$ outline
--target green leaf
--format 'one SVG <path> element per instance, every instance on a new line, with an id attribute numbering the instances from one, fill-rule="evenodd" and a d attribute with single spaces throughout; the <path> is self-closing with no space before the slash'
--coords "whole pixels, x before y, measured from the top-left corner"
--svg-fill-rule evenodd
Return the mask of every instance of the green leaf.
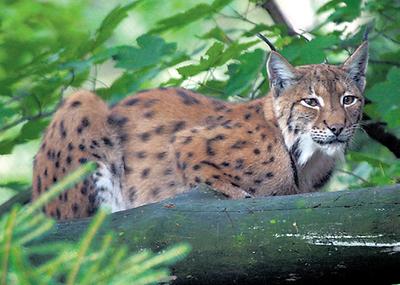
<path id="1" fill-rule="evenodd" d="M 241 93 L 249 88 L 255 80 L 265 64 L 265 52 L 259 49 L 257 49 L 252 52 L 245 53 L 238 58 L 240 64 L 232 64 L 228 66 L 229 79 L 225 88 L 225 93 L 229 96 L 241 94 Z"/>
<path id="2" fill-rule="evenodd" d="M 46 118 L 42 119 L 35 119 L 28 122 L 23 126 L 20 132 L 20 134 L 17 138 L 18 143 L 23 143 L 28 141 L 31 140 L 39 138 L 42 133 L 43 130 L 45 129 L 49 122 L 49 118 Z"/>
<path id="3" fill-rule="evenodd" d="M 355 161 L 358 162 L 366 162 L 370 164 L 370 165 L 378 168 L 385 167 L 385 168 L 390 166 L 391 165 L 379 158 L 371 156 L 370 155 L 359 152 L 355 152 L 351 151 L 348 155 L 349 160 Z"/>
<path id="4" fill-rule="evenodd" d="M 287 60 L 293 64 L 297 65 L 314 64 L 319 64 L 325 60 L 325 54 L 324 49 L 327 49 L 340 42 L 340 40 L 337 36 L 331 35 L 317 37 L 309 42 L 303 39 L 299 39 L 291 43 L 291 45 L 284 48 L 281 53 Z"/>
<path id="5" fill-rule="evenodd" d="M 95 37 L 91 43 L 90 50 L 92 50 L 96 48 L 103 43 L 108 39 L 109 39 L 115 29 L 127 16 L 129 11 L 135 7 L 143 1 L 139 0 L 134 2 L 133 2 L 124 6 L 118 6 L 113 9 L 104 19 L 99 27 L 96 32 Z"/>
<path id="6" fill-rule="evenodd" d="M 325 22 L 333 22 L 337 23 L 346 22 L 350 22 L 360 16 L 361 12 L 361 6 L 362 0 L 333 0 L 325 4 L 317 10 L 317 13 L 328 12 L 326 11 L 334 10 L 329 16 Z"/>
<path id="7" fill-rule="evenodd" d="M 152 69 L 140 72 L 126 72 L 115 81 L 109 88 L 99 89 L 96 90 L 96 93 L 100 95 L 104 99 L 108 100 L 112 104 L 117 102 L 126 96 L 135 92 L 136 91 L 140 90 L 143 83 L 153 78 L 161 71 L 157 68 L 154 69 Z"/>
<path id="8" fill-rule="evenodd" d="M 20 181 L 9 181 L 11 182 L 0 183 L 0 187 L 9 188 L 15 191 L 22 191 L 26 190 L 29 186 L 28 183 Z"/>
<path id="9" fill-rule="evenodd" d="M 400 90 L 400 68 L 396 67 L 392 67 L 389 72 L 385 81 L 375 84 L 373 87 L 366 91 L 366 95 L 373 103 L 373 107 L 370 106 L 366 109 L 369 115 L 374 116 L 381 116 L 378 118 L 374 118 L 387 122 L 389 128 L 395 128 L 400 126 L 400 103 L 398 90 Z"/>
<path id="10" fill-rule="evenodd" d="M 221 55 L 224 49 L 224 45 L 222 43 L 216 42 L 207 50 L 207 51 L 205 55 L 208 57 L 202 57 L 200 60 L 200 64 L 196 65 L 190 65 L 182 67 L 177 69 L 179 73 L 185 77 L 189 77 L 197 74 L 210 68 L 218 65 L 219 56 Z"/>
<path id="11" fill-rule="evenodd" d="M 162 38 L 152 35 L 146 34 L 139 37 L 137 41 L 139 48 L 128 46 L 123 46 L 117 49 L 113 57 L 117 62 L 116 67 L 122 68 L 130 70 L 136 70 L 141 68 L 146 67 L 160 63 L 166 56 L 174 54 L 176 50 L 176 43 L 166 43 Z"/>
<path id="12" fill-rule="evenodd" d="M 215 42 L 207 51 L 205 55 L 207 57 L 201 57 L 199 64 L 195 65 L 189 65 L 178 68 L 177 70 L 182 76 L 187 77 L 193 76 L 202 72 L 207 71 L 212 68 L 220 66 L 233 59 L 236 59 L 243 51 L 259 42 L 257 41 L 251 41 L 253 42 L 241 43 L 235 42 L 230 45 L 224 50 L 224 44 L 219 42 Z"/>
<path id="13" fill-rule="evenodd" d="M 224 43 L 229 43 L 230 41 L 225 32 L 225 31 L 218 27 L 215 27 L 208 32 L 198 37 L 198 38 L 203 39 L 214 39 Z"/>
<path id="14" fill-rule="evenodd" d="M 151 30 L 150 33 L 160 33 L 172 29 L 172 30 L 181 28 L 200 19 L 204 18 L 218 12 L 223 8 L 232 2 L 234 0 L 216 0 L 210 5 L 202 3 L 197 5 L 194 7 L 182 13 L 180 13 L 157 22 L 156 27 Z"/>

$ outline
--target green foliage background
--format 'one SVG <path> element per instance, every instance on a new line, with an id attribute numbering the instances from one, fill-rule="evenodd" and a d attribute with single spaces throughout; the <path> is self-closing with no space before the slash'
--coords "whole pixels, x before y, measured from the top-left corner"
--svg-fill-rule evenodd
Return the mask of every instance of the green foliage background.
<path id="1" fill-rule="evenodd" d="M 374 22 L 374 28 L 370 34 L 370 59 L 366 95 L 370 102 L 366 107 L 366 114 L 375 122 L 379 122 L 389 132 L 400 138 L 400 102 L 398 93 L 400 81 L 400 8 L 397 1 L 377 0 L 314 1 L 316 22 L 314 28 L 293 36 L 284 25 L 274 23 L 262 5 L 264 0 L 216 0 L 212 1 L 178 0 L 160 1 L 154 0 L 122 1 L 17 1 L 0 1 L 0 180 L 1 202 L 17 192 L 28 188 L 31 182 L 30 173 L 32 158 L 38 146 L 38 141 L 62 97 L 78 88 L 92 89 L 111 104 L 141 89 L 163 86 L 183 86 L 224 100 L 242 101 L 265 95 L 269 89 L 264 65 L 269 49 L 255 37 L 257 32 L 264 33 L 293 65 L 320 63 L 326 59 L 331 63 L 340 63 L 360 43 L 366 23 Z M 347 162 L 341 166 L 335 180 L 328 189 L 333 190 L 346 187 L 356 187 L 396 183 L 400 177 L 400 163 L 390 151 L 360 131 L 347 158 Z"/>

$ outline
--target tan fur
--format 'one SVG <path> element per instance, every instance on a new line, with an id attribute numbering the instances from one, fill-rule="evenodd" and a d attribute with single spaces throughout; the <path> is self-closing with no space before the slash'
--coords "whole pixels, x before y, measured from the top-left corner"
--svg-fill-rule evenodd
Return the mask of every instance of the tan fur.
<path id="1" fill-rule="evenodd" d="M 360 118 L 363 101 L 361 94 L 341 67 L 326 65 L 313 65 L 293 69 L 295 83 L 279 92 L 275 86 L 269 96 L 251 102 L 237 104 L 219 101 L 184 89 L 164 88 L 145 91 L 124 99 L 111 109 L 93 93 L 82 91 L 70 96 L 59 109 L 48 129 L 36 158 L 33 180 L 33 199 L 35 199 L 52 184 L 87 160 L 98 161 L 100 168 L 98 172 L 61 196 L 44 208 L 46 213 L 60 219 L 85 217 L 91 215 L 98 206 L 105 203 L 117 211 L 163 200 L 185 191 L 197 183 L 205 183 L 233 199 L 259 196 L 292 194 L 317 190 L 327 182 L 337 157 L 325 152 L 322 146 L 314 151 L 305 164 L 299 164 L 295 147 L 299 136 L 320 128 L 325 130 L 328 126 L 348 123 L 350 130 Z M 313 110 L 300 104 L 303 97 L 313 91 L 325 101 L 325 109 Z M 360 98 L 358 105 L 346 110 L 340 105 L 340 98 L 346 90 Z"/>

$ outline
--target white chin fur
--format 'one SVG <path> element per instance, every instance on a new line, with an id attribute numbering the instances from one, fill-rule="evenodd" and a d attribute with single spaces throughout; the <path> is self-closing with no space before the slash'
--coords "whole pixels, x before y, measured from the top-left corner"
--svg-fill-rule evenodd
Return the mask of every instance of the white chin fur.
<path id="1" fill-rule="evenodd" d="M 305 165 L 314 154 L 315 152 L 319 151 L 337 159 L 342 160 L 344 156 L 344 144 L 321 145 L 317 143 L 312 139 L 310 135 L 301 135 L 300 139 L 299 144 L 300 155 L 298 159 L 298 164 L 302 166 Z"/>
<path id="2" fill-rule="evenodd" d="M 343 160 L 344 158 L 344 154 L 345 144 L 341 143 L 339 144 L 334 144 L 322 146 L 320 146 L 321 150 L 329 156 L 334 157 L 340 160 Z"/>
<path id="3" fill-rule="evenodd" d="M 298 160 L 299 165 L 304 165 L 312 156 L 319 148 L 319 147 L 312 139 L 309 135 L 302 135 L 300 138 L 299 145 L 299 149 L 301 153 Z"/>

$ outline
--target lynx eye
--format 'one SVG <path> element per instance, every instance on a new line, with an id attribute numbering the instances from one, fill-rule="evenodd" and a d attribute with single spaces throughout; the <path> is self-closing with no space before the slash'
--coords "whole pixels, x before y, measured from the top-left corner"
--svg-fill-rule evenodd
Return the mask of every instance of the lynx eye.
<path id="1" fill-rule="evenodd" d="M 302 99 L 301 103 L 306 106 L 311 107 L 315 107 L 319 106 L 319 103 L 317 99 L 313 98 L 304 98 L 306 99 Z"/>
<path id="2" fill-rule="evenodd" d="M 349 106 L 350 105 L 354 105 L 352 104 L 356 103 L 357 99 L 357 97 L 353 96 L 344 96 L 342 99 L 342 104 L 345 105 Z"/>

